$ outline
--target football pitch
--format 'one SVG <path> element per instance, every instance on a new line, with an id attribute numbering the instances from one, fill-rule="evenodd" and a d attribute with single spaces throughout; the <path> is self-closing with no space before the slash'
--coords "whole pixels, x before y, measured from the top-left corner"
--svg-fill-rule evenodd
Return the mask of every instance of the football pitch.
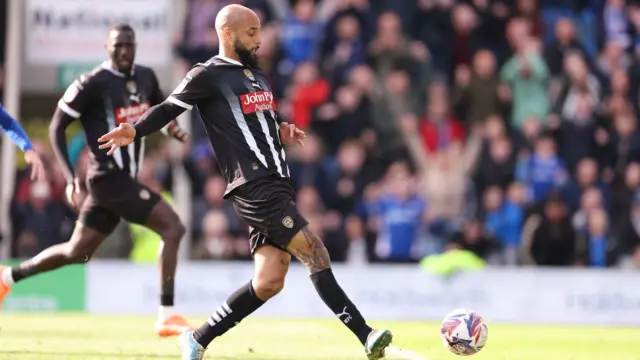
<path id="1" fill-rule="evenodd" d="M 49 360 L 180 359 L 177 338 L 160 339 L 153 332 L 154 317 L 100 316 L 77 314 L 38 315 L 34 314 L 0 314 L 0 360 Z M 279 320 L 253 317 L 248 319 L 221 338 L 214 340 L 204 359 L 221 360 L 367 360 L 356 338 L 338 320 Z M 483 351 L 471 358 L 498 360 L 640 360 L 636 344 L 640 336 L 640 329 L 625 328 L 571 327 L 521 326 L 489 324 L 489 335 L 487 345 Z M 394 345 L 420 356 L 414 358 L 431 360 L 460 359 L 443 348 L 440 341 L 438 323 L 408 322 L 373 322 L 374 327 L 389 327 L 395 334 Z M 199 325 L 206 317 L 188 319 Z M 391 360 L 404 358 L 396 356 L 387 356 Z"/>

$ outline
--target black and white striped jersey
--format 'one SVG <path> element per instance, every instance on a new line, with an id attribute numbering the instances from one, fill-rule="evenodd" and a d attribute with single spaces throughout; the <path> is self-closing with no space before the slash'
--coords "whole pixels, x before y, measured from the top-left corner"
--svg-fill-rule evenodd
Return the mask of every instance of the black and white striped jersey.
<path id="1" fill-rule="evenodd" d="M 280 122 L 274 97 L 264 74 L 258 69 L 246 67 L 241 63 L 232 59 L 217 56 L 202 64 L 197 64 L 187 75 L 166 101 L 186 109 L 191 109 L 196 106 L 212 144 L 220 169 L 227 178 L 228 184 L 225 198 L 235 188 L 251 180 L 272 175 L 289 178 L 289 171 L 280 137 L 279 126 Z"/>
<path id="2" fill-rule="evenodd" d="M 133 177 L 137 175 L 140 169 L 145 147 L 144 139 L 138 139 L 133 143 L 125 147 L 118 148 L 112 156 L 108 156 L 105 150 L 100 149 L 97 139 L 124 122 L 135 123 L 146 110 L 155 105 L 161 103 L 164 99 L 154 72 L 151 68 L 135 65 L 130 74 L 124 74 L 117 71 L 105 62 L 88 73 L 82 75 L 70 85 L 58 103 L 58 108 L 68 115 L 75 119 L 79 118 L 86 136 L 86 141 L 91 151 L 88 176 L 92 177 L 114 171 L 123 171 Z M 64 142 L 53 141 L 54 146 L 63 146 Z M 59 153 L 66 153 L 67 149 L 55 149 Z M 62 162 L 62 167 L 67 167 L 71 164 Z M 65 173 L 72 173 L 68 168 Z"/>

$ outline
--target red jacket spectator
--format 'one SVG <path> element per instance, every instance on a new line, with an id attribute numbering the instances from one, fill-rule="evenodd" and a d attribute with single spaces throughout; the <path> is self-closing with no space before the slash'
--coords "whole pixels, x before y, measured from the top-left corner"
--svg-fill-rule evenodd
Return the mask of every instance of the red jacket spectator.
<path id="1" fill-rule="evenodd" d="M 291 100 L 292 120 L 295 125 L 303 130 L 308 128 L 312 120 L 314 108 L 323 104 L 328 100 L 331 90 L 328 81 L 322 78 L 318 78 L 313 82 L 309 84 L 300 84 L 295 86 L 293 91 Z"/>
<path id="2" fill-rule="evenodd" d="M 461 122 L 454 117 L 450 117 L 446 120 L 439 123 L 431 120 L 427 118 L 423 118 L 421 122 L 420 129 L 425 146 L 430 154 L 440 149 L 448 146 L 454 142 L 463 142 L 465 138 L 465 131 Z"/>

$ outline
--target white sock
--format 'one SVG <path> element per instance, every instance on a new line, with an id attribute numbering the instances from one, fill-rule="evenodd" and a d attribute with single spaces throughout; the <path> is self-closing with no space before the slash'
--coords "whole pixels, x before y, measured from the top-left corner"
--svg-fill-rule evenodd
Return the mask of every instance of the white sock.
<path id="1" fill-rule="evenodd" d="M 12 271 L 11 268 L 7 268 L 2 272 L 1 277 L 1 279 L 4 284 L 9 287 L 10 287 L 14 284 L 14 280 L 12 275 Z"/>
<path id="2" fill-rule="evenodd" d="M 159 320 L 163 321 L 168 319 L 173 315 L 175 314 L 173 306 L 160 306 L 159 309 L 158 316 Z"/>

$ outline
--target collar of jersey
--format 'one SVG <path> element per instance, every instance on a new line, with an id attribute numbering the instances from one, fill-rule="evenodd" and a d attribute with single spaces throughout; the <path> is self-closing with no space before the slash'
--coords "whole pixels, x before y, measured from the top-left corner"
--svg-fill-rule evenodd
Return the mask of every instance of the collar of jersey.
<path id="1" fill-rule="evenodd" d="M 215 57 L 226 62 L 230 63 L 235 65 L 244 66 L 241 62 L 235 60 L 221 55 L 216 55 Z"/>
<path id="2" fill-rule="evenodd" d="M 108 61 L 104 61 L 101 65 L 101 67 L 109 71 L 115 75 L 119 77 L 126 77 L 127 75 L 118 71 L 111 66 L 110 65 Z M 132 65 L 131 74 L 129 75 L 133 76 L 135 72 L 135 64 Z"/>

